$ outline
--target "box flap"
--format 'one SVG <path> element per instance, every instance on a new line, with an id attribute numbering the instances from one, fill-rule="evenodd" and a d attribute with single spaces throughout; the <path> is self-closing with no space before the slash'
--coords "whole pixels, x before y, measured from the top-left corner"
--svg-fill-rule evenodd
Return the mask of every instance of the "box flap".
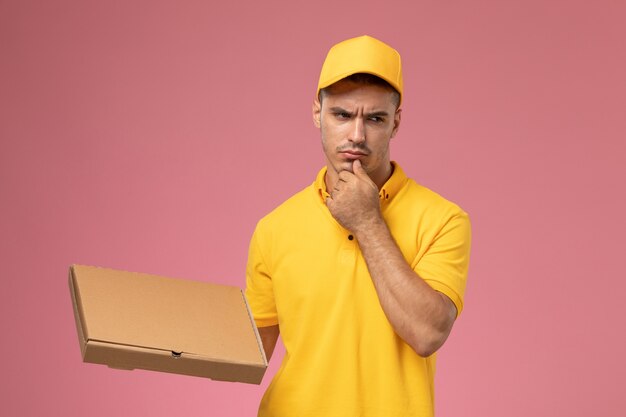
<path id="1" fill-rule="evenodd" d="M 82 309 L 82 303 L 80 299 L 80 295 L 74 279 L 73 268 L 70 268 L 69 275 L 69 284 L 70 292 L 73 304 L 73 308 L 78 337 L 79 341 L 79 345 L 81 350 L 81 354 L 84 358 L 85 354 L 86 342 L 87 338 L 85 334 L 85 330 L 83 326 L 84 320 Z"/>

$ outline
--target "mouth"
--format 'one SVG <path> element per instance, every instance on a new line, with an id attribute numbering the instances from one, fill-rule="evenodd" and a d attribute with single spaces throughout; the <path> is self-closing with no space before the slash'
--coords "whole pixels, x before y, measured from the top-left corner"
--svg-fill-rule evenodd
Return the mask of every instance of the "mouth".
<path id="1" fill-rule="evenodd" d="M 354 160 L 359 159 L 365 156 L 367 156 L 367 154 L 361 151 L 355 150 L 344 150 L 338 153 L 345 159 Z"/>

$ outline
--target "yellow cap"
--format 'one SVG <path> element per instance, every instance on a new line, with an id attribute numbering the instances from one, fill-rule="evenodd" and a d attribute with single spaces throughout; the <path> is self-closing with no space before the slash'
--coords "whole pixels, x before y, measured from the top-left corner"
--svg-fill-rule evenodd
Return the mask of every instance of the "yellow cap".
<path id="1" fill-rule="evenodd" d="M 319 95 L 320 90 L 344 78 L 357 73 L 366 73 L 374 75 L 386 81 L 399 92 L 401 102 L 403 89 L 401 58 L 399 53 L 388 45 L 372 37 L 364 35 L 359 37 L 348 39 L 333 46 L 329 51 L 323 65 L 318 83 L 317 96 Z"/>

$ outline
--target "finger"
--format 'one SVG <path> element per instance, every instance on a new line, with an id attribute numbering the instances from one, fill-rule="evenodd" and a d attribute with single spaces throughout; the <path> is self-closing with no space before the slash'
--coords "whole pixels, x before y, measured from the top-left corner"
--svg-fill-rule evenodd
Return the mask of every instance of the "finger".
<path id="1" fill-rule="evenodd" d="M 363 168 L 360 160 L 359 159 L 355 159 L 353 163 L 353 170 L 354 174 L 361 178 L 365 177 L 369 178 L 369 177 Z"/>
<path id="2" fill-rule="evenodd" d="M 338 177 L 338 181 L 345 182 L 347 182 L 354 174 L 348 171 L 340 171 Z"/>
<path id="3" fill-rule="evenodd" d="M 372 180 L 369 176 L 367 172 L 363 169 L 361 161 L 357 159 L 358 160 L 354 160 L 353 165 L 353 171 L 355 176 L 359 179 L 365 182 L 370 184 L 371 186 L 376 187 L 376 186 Z"/>

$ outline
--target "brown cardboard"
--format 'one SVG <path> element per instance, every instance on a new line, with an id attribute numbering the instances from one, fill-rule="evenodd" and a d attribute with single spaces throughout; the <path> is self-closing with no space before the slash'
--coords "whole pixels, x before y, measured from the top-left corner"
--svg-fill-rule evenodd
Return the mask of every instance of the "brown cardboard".
<path id="1" fill-rule="evenodd" d="M 83 361 L 123 369 L 142 369 L 205 377 L 217 380 L 259 384 L 267 367 L 267 362 L 258 333 L 242 290 L 236 287 L 88 266 L 72 265 L 68 276 Z"/>

